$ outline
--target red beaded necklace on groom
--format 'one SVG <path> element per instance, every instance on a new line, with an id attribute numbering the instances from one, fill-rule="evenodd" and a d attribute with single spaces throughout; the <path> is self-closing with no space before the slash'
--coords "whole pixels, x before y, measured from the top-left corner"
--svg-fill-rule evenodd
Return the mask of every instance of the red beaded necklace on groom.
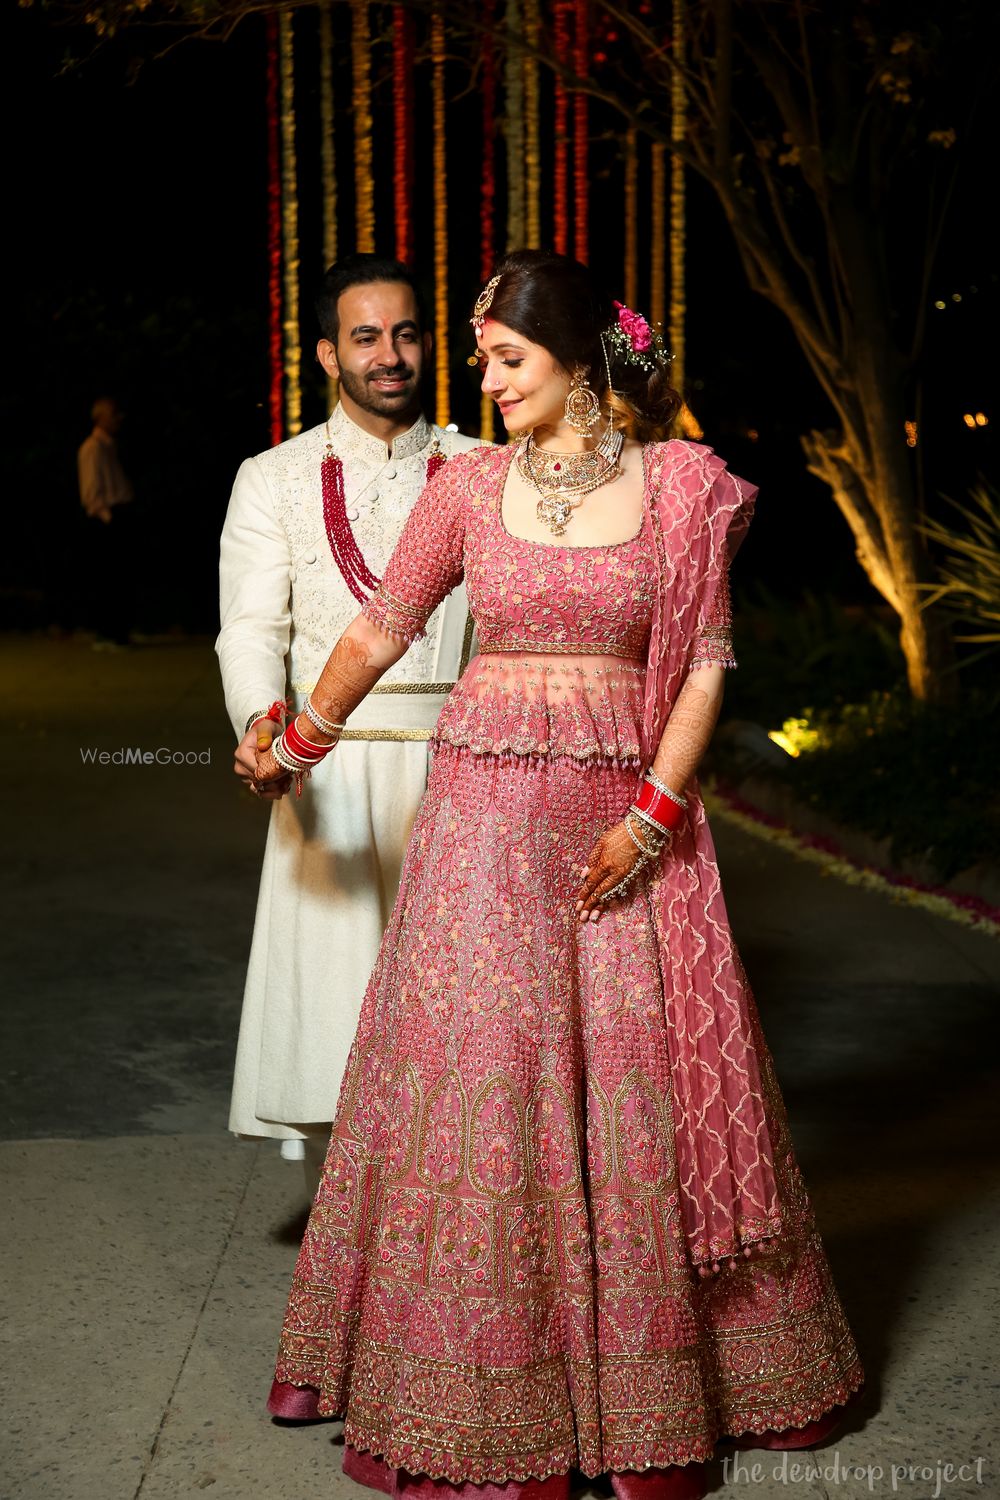
<path id="1" fill-rule="evenodd" d="M 347 510 L 342 459 L 334 452 L 329 427 L 327 423 L 327 447 L 321 468 L 324 523 L 333 558 L 350 592 L 361 605 L 367 603 L 370 593 L 378 587 L 379 581 L 368 566 L 352 529 Z M 439 438 L 435 435 L 427 461 L 425 482 L 429 482 L 446 462 L 446 456 L 441 449 Z"/>

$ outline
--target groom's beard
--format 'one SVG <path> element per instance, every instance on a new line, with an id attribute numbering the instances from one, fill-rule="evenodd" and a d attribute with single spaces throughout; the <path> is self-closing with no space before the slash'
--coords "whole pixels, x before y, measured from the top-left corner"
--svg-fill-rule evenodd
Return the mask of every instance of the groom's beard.
<path id="1" fill-rule="evenodd" d="M 399 418 L 409 416 L 416 420 L 420 413 L 420 392 L 419 379 L 415 371 L 403 363 L 390 369 L 381 369 L 369 372 L 365 377 L 341 368 L 340 386 L 357 406 L 375 415 L 389 415 Z M 386 377 L 406 381 L 396 393 L 379 390 L 373 383 L 374 379 Z"/>

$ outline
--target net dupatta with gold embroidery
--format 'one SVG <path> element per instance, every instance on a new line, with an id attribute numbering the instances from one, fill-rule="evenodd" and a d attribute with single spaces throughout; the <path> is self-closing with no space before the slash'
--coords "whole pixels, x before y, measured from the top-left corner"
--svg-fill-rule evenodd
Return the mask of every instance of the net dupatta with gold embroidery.
<path id="1" fill-rule="evenodd" d="M 705 1269 L 780 1234 L 782 1225 L 773 1141 L 765 1110 L 770 1064 L 743 969 L 731 938 L 715 865 L 701 856 L 709 831 L 703 837 L 679 839 L 651 890 L 660 941 L 672 1073 L 673 1107 L 682 1217 L 691 1263 Z M 679 440 L 661 446 L 660 471 L 652 488 L 659 581 L 650 639 L 643 719 L 643 755 L 650 764 L 690 665 L 691 650 L 750 522 L 757 489 L 731 474 L 710 448 Z M 720 920 L 696 932 L 686 918 L 689 897 L 697 886 Z M 693 826 L 705 820 L 700 798 L 692 796 L 690 816 Z"/>

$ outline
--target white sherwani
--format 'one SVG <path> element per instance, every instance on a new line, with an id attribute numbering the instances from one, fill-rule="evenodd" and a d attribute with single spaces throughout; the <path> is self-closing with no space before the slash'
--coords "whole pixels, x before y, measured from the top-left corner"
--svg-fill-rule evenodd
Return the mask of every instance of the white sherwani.
<path id="1" fill-rule="evenodd" d="M 272 807 L 244 1000 L 229 1125 L 237 1134 L 301 1139 L 332 1120 L 364 993 L 398 886 L 402 861 L 427 774 L 427 741 L 467 651 L 467 603 L 460 588 L 430 617 L 425 638 L 413 645 L 352 716 L 342 742 L 306 783 L 301 800 L 292 792 Z M 384 443 L 361 430 L 338 406 L 328 422 L 242 463 L 236 479 L 221 540 L 220 584 L 222 629 L 217 642 L 228 713 L 240 739 L 250 715 L 289 695 L 300 709 L 340 634 L 360 610 L 334 560 L 323 517 L 321 466 L 329 441 L 343 465 L 346 506 L 355 537 L 371 572 L 380 577 L 423 484 L 434 443 L 446 457 L 476 445 L 474 440 L 433 427 L 423 418 L 393 443 L 391 459 Z"/>

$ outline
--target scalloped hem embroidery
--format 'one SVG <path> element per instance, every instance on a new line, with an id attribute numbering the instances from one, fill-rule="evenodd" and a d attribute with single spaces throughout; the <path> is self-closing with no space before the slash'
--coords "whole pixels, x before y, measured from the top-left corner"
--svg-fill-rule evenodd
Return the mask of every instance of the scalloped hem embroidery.
<path id="1" fill-rule="evenodd" d="M 577 1451 L 521 1464 L 457 1459 L 422 1445 L 384 1443 L 378 1435 L 352 1428 L 343 1412 L 319 1395 L 318 1410 L 320 1417 L 345 1420 L 344 1443 L 411 1474 L 452 1483 L 518 1483 L 544 1479 L 576 1469 L 590 1479 L 612 1472 L 641 1472 L 648 1469 L 710 1461 L 718 1443 L 747 1436 L 802 1429 L 840 1407 L 845 1407 L 864 1386 L 864 1372 L 860 1367 L 831 1392 L 803 1406 L 753 1413 L 749 1418 L 731 1419 L 714 1436 L 656 1445 L 639 1461 L 621 1446 L 605 1448 L 601 1466 L 590 1465 Z M 315 1381 L 289 1379 L 279 1383 L 298 1387 L 315 1386 Z"/>
<path id="2" fill-rule="evenodd" d="M 531 1480 L 542 1480 L 576 1471 L 591 1479 L 610 1473 L 643 1472 L 651 1468 L 660 1468 L 706 1462 L 713 1457 L 714 1443 L 691 1444 L 676 1451 L 682 1456 L 666 1457 L 661 1455 L 675 1451 L 665 1447 L 648 1461 L 630 1461 L 603 1467 L 587 1467 L 577 1456 L 567 1457 L 547 1467 L 544 1462 L 513 1467 L 501 1465 L 501 1472 L 495 1472 L 495 1466 L 454 1464 L 429 1467 L 433 1460 L 422 1461 L 421 1455 L 432 1450 L 423 1449 L 420 1453 L 406 1452 L 406 1445 L 387 1445 L 384 1452 L 373 1439 L 375 1446 L 367 1446 L 359 1435 L 345 1427 L 345 1442 L 355 1449 L 380 1459 L 390 1467 L 403 1468 L 409 1474 L 452 1483 L 498 1484 L 525 1483 Z M 471 1467 L 475 1468 L 474 1474 L 466 1471 Z"/>
<path id="3" fill-rule="evenodd" d="M 736 1432 L 727 1427 L 720 1435 L 719 1441 L 723 1438 L 738 1438 L 748 1434 L 761 1435 L 770 1432 L 782 1432 L 804 1428 L 840 1407 L 846 1408 L 865 1386 L 864 1370 L 859 1366 L 850 1376 L 841 1382 L 838 1395 L 832 1399 L 828 1397 L 813 1402 L 808 1407 L 780 1410 L 766 1418 L 761 1415 L 755 1420 L 748 1421 Z"/>

